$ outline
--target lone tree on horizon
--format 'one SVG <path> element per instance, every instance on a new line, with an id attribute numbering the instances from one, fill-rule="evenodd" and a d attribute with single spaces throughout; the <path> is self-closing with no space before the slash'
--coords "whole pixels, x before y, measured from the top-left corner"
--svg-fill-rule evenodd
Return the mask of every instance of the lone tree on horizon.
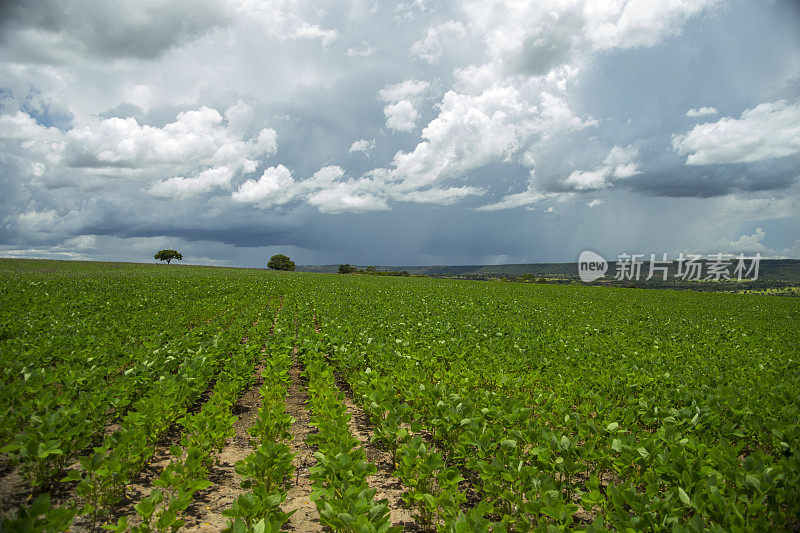
<path id="1" fill-rule="evenodd" d="M 266 266 L 270 269 L 276 270 L 291 271 L 295 270 L 295 263 L 287 256 L 283 254 L 277 254 L 272 256 Z"/>
<path id="2" fill-rule="evenodd" d="M 172 259 L 182 260 L 182 254 L 176 250 L 170 249 L 166 249 L 158 252 L 154 255 L 154 258 L 162 261 L 166 260 L 169 265 Z"/>

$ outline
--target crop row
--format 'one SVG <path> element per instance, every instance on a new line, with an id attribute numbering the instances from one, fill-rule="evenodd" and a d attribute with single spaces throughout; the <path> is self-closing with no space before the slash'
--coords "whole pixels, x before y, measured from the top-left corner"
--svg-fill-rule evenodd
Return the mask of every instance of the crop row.
<path id="1" fill-rule="evenodd" d="M 344 404 L 343 394 L 337 385 L 332 369 L 327 363 L 320 345 L 313 341 L 313 337 L 303 336 L 304 341 L 300 347 L 299 355 L 304 367 L 303 375 L 307 381 L 310 400 L 311 425 L 318 431 L 309 435 L 306 442 L 318 449 L 315 453 L 316 465 L 310 469 L 314 490 L 311 496 L 319 512 L 321 522 L 336 531 L 365 533 L 370 532 L 383 533 L 399 530 L 391 526 L 387 500 L 373 501 L 377 490 L 367 485 L 367 477 L 376 473 L 376 466 L 366 460 L 365 452 L 349 429 L 350 416 Z"/>
<path id="2" fill-rule="evenodd" d="M 186 415 L 178 421 L 182 429 L 180 444 L 170 446 L 170 453 L 174 458 L 164 469 L 154 484 L 157 488 L 135 506 L 139 524 L 129 527 L 129 517 L 122 517 L 113 530 L 120 532 L 148 533 L 152 531 L 176 531 L 184 525 L 181 515 L 191 503 L 196 492 L 208 488 L 211 484 L 207 477 L 216 453 L 222 450 L 226 442 L 234 433 L 233 424 L 237 419 L 231 412 L 231 408 L 242 392 L 253 385 L 255 378 L 255 363 L 260 354 L 259 345 L 248 344 L 239 346 L 226 361 L 224 369 L 217 377 L 212 394 L 198 413 Z"/>
<path id="3" fill-rule="evenodd" d="M 493 508 L 484 502 L 472 509 L 464 507 L 467 497 L 462 487 L 463 478 L 459 468 L 447 461 L 447 454 L 424 436 L 423 427 L 414 416 L 413 409 L 404 399 L 390 379 L 380 377 L 377 372 L 368 367 L 363 371 L 344 375 L 359 406 L 363 408 L 372 425 L 373 433 L 371 441 L 390 453 L 394 467 L 392 474 L 405 488 L 403 499 L 407 507 L 413 510 L 419 524 L 443 531 L 460 532 L 473 531 L 489 531 L 490 526 L 501 532 L 506 524 L 489 522 L 482 515 L 492 512 Z M 336 347 L 328 345 L 325 350 L 328 354 L 334 352 Z M 324 339 L 319 345 L 326 346 Z"/>
<path id="4" fill-rule="evenodd" d="M 198 361 L 193 366 L 187 363 L 202 352 L 209 336 L 209 330 L 202 330 L 179 338 L 142 358 L 136 365 L 129 368 L 115 381 L 78 394 L 68 403 L 61 392 L 48 388 L 37 397 L 20 405 L 20 416 L 25 416 L 27 421 L 9 444 L 3 448 L 12 462 L 21 465 L 23 473 L 34 487 L 48 488 L 57 480 L 73 456 L 90 446 L 113 419 L 128 412 L 127 425 L 134 424 L 148 413 L 143 397 L 178 396 L 170 390 L 170 381 L 164 383 L 162 376 L 175 376 L 174 386 L 184 377 L 198 378 L 193 372 Z M 194 390 L 190 387 L 184 393 L 190 398 Z"/>
<path id="5" fill-rule="evenodd" d="M 222 513 L 231 519 L 225 532 L 242 533 L 257 531 L 261 533 L 277 532 L 293 513 L 281 512 L 281 506 L 286 498 L 286 489 L 294 469 L 292 462 L 293 456 L 288 445 L 284 441 L 291 438 L 289 428 L 294 420 L 286 411 L 285 401 L 290 381 L 291 352 L 294 344 L 291 339 L 283 339 L 274 345 L 268 357 L 264 359 L 263 383 L 260 389 L 261 402 L 255 422 L 249 431 L 254 440 L 254 451 L 244 459 L 236 463 L 235 470 L 243 479 L 241 487 L 248 490 L 235 499 L 230 509 Z"/>
<path id="6" fill-rule="evenodd" d="M 252 321 L 248 316 L 247 320 L 237 322 L 221 332 L 218 327 L 197 328 L 197 332 L 181 338 L 184 342 L 177 344 L 169 352 L 159 351 L 141 364 L 142 368 L 155 367 L 161 368 L 149 389 L 150 394 L 133 401 L 115 431 L 106 435 L 99 446 L 95 446 L 88 455 L 80 457 L 77 465 L 71 467 L 66 478 L 61 474 L 74 453 L 81 451 L 104 427 L 89 423 L 93 414 L 82 404 L 69 406 L 72 418 L 52 416 L 44 421 L 51 423 L 46 434 L 32 432 L 32 425 L 18 435 L 18 439 L 31 444 L 26 447 L 10 448 L 12 457 L 41 478 L 75 484 L 82 505 L 78 511 L 92 523 L 97 523 L 125 497 L 125 487 L 132 478 L 153 455 L 161 438 L 172 425 L 179 422 L 190 430 L 195 418 L 186 415 L 189 408 L 201 399 L 204 392 L 213 384 L 222 388 L 230 379 L 220 381 L 219 372 L 229 364 L 233 370 L 240 362 L 244 350 L 252 351 L 256 348 L 241 346 L 240 340 Z M 224 404 L 223 395 L 214 395 Z M 108 394 L 98 390 L 98 396 Z"/>

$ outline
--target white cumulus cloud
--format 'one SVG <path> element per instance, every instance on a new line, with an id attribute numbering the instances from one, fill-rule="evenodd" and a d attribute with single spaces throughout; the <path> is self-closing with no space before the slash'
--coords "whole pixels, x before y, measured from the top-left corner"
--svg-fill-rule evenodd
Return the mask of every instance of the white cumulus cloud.
<path id="1" fill-rule="evenodd" d="M 183 198 L 209 191 L 215 187 L 223 187 L 228 185 L 235 172 L 224 166 L 207 169 L 201 172 L 195 177 L 175 177 L 160 181 L 152 185 L 149 190 L 150 194 L 156 197 L 164 199 Z"/>
<path id="2" fill-rule="evenodd" d="M 394 197 L 399 200 L 417 203 L 429 203 L 441 205 L 451 205 L 468 196 L 485 195 L 486 189 L 472 186 L 464 186 L 462 187 L 434 188 L 396 193 Z"/>
<path id="3" fill-rule="evenodd" d="M 615 145 L 604 160 L 603 164 L 592 170 L 587 171 L 577 170 L 571 173 L 564 183 L 576 190 L 594 190 L 606 188 L 612 185 L 615 180 L 628 178 L 641 173 L 635 160 L 638 154 L 637 150 L 631 147 L 623 148 Z"/>
<path id="4" fill-rule="evenodd" d="M 249 180 L 242 184 L 237 191 L 233 192 L 232 199 L 238 202 L 257 203 L 263 206 L 267 206 L 285 203 L 295 197 L 294 181 L 288 168 L 281 165 L 266 168 L 259 180 Z"/>
<path id="5" fill-rule="evenodd" d="M 426 81 L 412 80 L 406 80 L 400 83 L 388 86 L 378 92 L 378 98 L 388 104 L 383 108 L 386 120 L 386 126 L 395 131 L 412 131 L 416 126 L 416 122 L 419 117 L 418 107 L 421 102 L 423 95 L 430 89 L 430 83 Z"/>
<path id="6" fill-rule="evenodd" d="M 607 49 L 616 47 L 627 48 L 639 46 L 653 46 L 666 36 L 678 34 L 687 20 L 718 1 L 716 0 L 663 0 L 656 2 L 648 0 L 588 0 L 583 6 L 586 36 L 595 49 Z"/>
<path id="7" fill-rule="evenodd" d="M 339 32 L 333 28 L 326 28 L 312 21 L 318 16 L 318 11 L 309 3 L 292 0 L 243 0 L 238 7 L 238 14 L 246 21 L 252 21 L 259 25 L 266 36 L 279 41 L 298 39 L 319 39 L 323 46 L 327 46 L 339 38 Z"/>
<path id="8" fill-rule="evenodd" d="M 718 113 L 718 110 L 714 107 L 702 107 L 698 108 L 692 108 L 687 111 L 686 114 L 687 117 L 698 117 L 714 115 Z"/>
<path id="9" fill-rule="evenodd" d="M 551 193 L 544 193 L 536 189 L 534 171 L 531 170 L 526 189 L 520 192 L 504 196 L 499 201 L 476 208 L 477 211 L 497 211 L 522 207 L 526 207 L 531 210 L 533 205 L 545 199 L 552 198 L 558 195 Z"/>
<path id="10" fill-rule="evenodd" d="M 769 251 L 762 242 L 766 236 L 766 232 L 762 228 L 758 227 L 752 235 L 743 234 L 737 239 L 728 243 L 728 249 L 733 252 L 745 253 L 762 252 Z"/>
<path id="11" fill-rule="evenodd" d="M 774 102 L 764 103 L 743 112 L 740 118 L 725 117 L 716 122 L 697 125 L 686 134 L 673 136 L 672 146 L 680 155 L 687 155 L 686 165 L 703 165 L 733 163 L 747 163 L 788 156 L 800 153 L 800 104 L 791 104 L 784 100 Z"/>
<path id="12" fill-rule="evenodd" d="M 349 47 L 346 52 L 347 57 L 368 57 L 374 54 L 377 50 L 369 45 L 365 40 L 360 47 Z"/>
<path id="13" fill-rule="evenodd" d="M 338 166 L 326 166 L 314 173 L 311 177 L 301 181 L 295 180 L 288 169 L 282 165 L 267 168 L 259 180 L 250 180 L 241 185 L 231 196 L 234 201 L 254 204 L 262 208 L 281 206 L 293 201 L 304 201 L 313 206 L 323 213 L 359 213 L 389 209 L 384 192 L 378 182 L 370 179 L 347 179 L 344 170 Z"/>
<path id="14" fill-rule="evenodd" d="M 463 37 L 466 33 L 466 29 L 463 23 L 451 20 L 443 23 L 430 26 L 427 28 L 425 37 L 412 45 L 411 50 L 411 54 L 431 64 L 436 64 L 443 53 L 443 49 L 447 41 L 459 37 Z"/>
<path id="15" fill-rule="evenodd" d="M 255 139 L 245 140 L 241 136 L 238 123 L 234 130 L 229 130 L 223 122 L 223 117 L 217 110 L 203 106 L 198 109 L 179 113 L 175 122 L 169 123 L 161 128 L 148 125 L 140 125 L 133 117 L 123 118 L 94 119 L 66 133 L 65 161 L 69 166 L 94 168 L 103 167 L 143 168 L 170 165 L 183 166 L 190 162 L 197 166 L 217 166 L 226 165 L 237 168 L 246 167 L 250 158 L 272 155 L 277 148 L 275 130 L 263 129 Z"/>
<path id="16" fill-rule="evenodd" d="M 21 110 L 17 109 L 15 113 L 0 115 L 0 140 L 9 141 L 43 142 L 54 141 L 60 141 L 62 137 L 62 133 L 58 128 L 42 126 L 33 118 L 27 113 Z"/>
<path id="17" fill-rule="evenodd" d="M 363 138 L 353 142 L 349 149 L 349 153 L 360 152 L 364 152 L 367 157 L 371 155 L 375 148 L 375 139 L 368 140 Z"/>
<path id="18" fill-rule="evenodd" d="M 322 213 L 358 213 L 389 210 L 386 200 L 374 194 L 361 190 L 356 182 L 337 183 L 334 187 L 320 190 L 311 195 L 308 199 L 309 204 L 317 207 Z"/>

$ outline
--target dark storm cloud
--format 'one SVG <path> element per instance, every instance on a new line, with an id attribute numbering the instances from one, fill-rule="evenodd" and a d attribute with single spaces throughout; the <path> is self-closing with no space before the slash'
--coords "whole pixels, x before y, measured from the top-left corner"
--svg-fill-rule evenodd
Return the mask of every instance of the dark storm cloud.
<path id="1" fill-rule="evenodd" d="M 17 52 L 13 56 L 17 59 L 38 61 L 59 60 L 65 53 L 110 58 L 131 57 L 150 60 L 172 47 L 198 37 L 217 27 L 227 25 L 229 18 L 223 3 L 211 0 L 194 1 L 190 4 L 175 1 L 159 2 L 125 2 L 113 0 L 87 0 L 78 2 L 5 0 L 0 8 L 0 42 Z M 66 46 L 71 50 L 59 50 Z"/>
<path id="2" fill-rule="evenodd" d="M 163 236 L 176 237 L 188 242 L 203 241 L 212 241 L 242 247 L 260 247 L 265 246 L 317 244 L 315 239 L 308 239 L 308 243 L 304 242 L 301 235 L 298 235 L 294 229 L 278 230 L 272 230 L 268 227 L 262 228 L 250 226 L 216 227 L 212 228 L 198 227 L 189 227 L 178 225 L 153 225 L 149 224 L 135 225 L 103 225 L 98 226 L 88 225 L 81 228 L 81 234 L 104 235 L 128 238 L 135 237 L 158 237 Z"/>
<path id="3" fill-rule="evenodd" d="M 622 186 L 644 195 L 675 197 L 688 197 L 707 198 L 739 192 L 762 192 L 786 190 L 799 181 L 800 177 L 800 157 L 789 157 L 780 160 L 746 164 L 712 165 L 700 167 L 681 165 L 665 166 L 645 172 L 626 181 Z"/>

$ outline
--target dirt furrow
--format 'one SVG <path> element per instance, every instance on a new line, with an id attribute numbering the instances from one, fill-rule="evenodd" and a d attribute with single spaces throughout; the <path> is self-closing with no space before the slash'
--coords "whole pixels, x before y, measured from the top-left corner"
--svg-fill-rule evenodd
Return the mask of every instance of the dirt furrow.
<path id="1" fill-rule="evenodd" d="M 287 413 L 296 419 L 290 428 L 293 439 L 288 444 L 295 455 L 294 459 L 295 475 L 294 483 L 288 492 L 286 501 L 282 507 L 284 512 L 295 511 L 284 528 L 294 531 L 323 531 L 316 506 L 310 497 L 313 488 L 310 477 L 309 468 L 315 464 L 314 449 L 306 444 L 305 440 L 308 434 L 317 431 L 309 425 L 310 417 L 308 406 L 309 397 L 305 386 L 301 379 L 301 369 L 295 355 L 290 371 L 291 384 L 288 392 L 286 408 Z"/>
<path id="2" fill-rule="evenodd" d="M 256 384 L 242 395 L 233 407 L 232 413 L 238 417 L 234 425 L 235 434 L 228 441 L 210 470 L 208 479 L 214 484 L 207 489 L 196 494 L 193 502 L 186 511 L 184 531 L 219 531 L 227 525 L 228 518 L 223 516 L 222 512 L 230 508 L 233 501 L 244 490 L 240 487 L 241 477 L 234 471 L 235 463 L 252 453 L 251 438 L 248 431 L 255 423 L 261 400 L 260 389 L 263 383 L 263 365 L 256 367 Z"/>
<path id="3" fill-rule="evenodd" d="M 387 499 L 388 503 L 392 525 L 401 527 L 406 531 L 418 531 L 417 527 L 410 511 L 404 507 L 402 495 L 405 491 L 401 482 L 390 473 L 395 471 L 390 452 L 384 450 L 371 441 L 373 430 L 367 414 L 354 402 L 352 390 L 348 383 L 342 378 L 332 361 L 326 356 L 329 364 L 333 367 L 338 387 L 344 394 L 345 407 L 350 415 L 350 432 L 358 439 L 361 446 L 364 450 L 368 461 L 376 466 L 377 472 L 366 480 L 369 486 L 377 490 L 375 500 Z M 318 318 L 315 312 L 312 316 L 315 332 L 320 333 Z"/>
<path id="4" fill-rule="evenodd" d="M 403 506 L 402 494 L 405 490 L 401 482 L 390 473 L 394 470 L 390 453 L 382 449 L 371 441 L 373 431 L 367 415 L 364 411 L 353 402 L 351 396 L 347 393 L 344 402 L 351 419 L 349 423 L 351 432 L 359 441 L 366 454 L 367 460 L 376 466 L 377 472 L 366 480 L 369 486 L 377 490 L 374 500 L 387 499 L 392 525 L 402 527 L 404 531 L 414 531 L 418 530 L 411 512 Z"/>
<path id="5" fill-rule="evenodd" d="M 104 520 L 105 523 L 115 523 L 123 516 L 136 516 L 134 505 L 149 495 L 154 488 L 152 483 L 157 479 L 166 466 L 175 459 L 169 452 L 170 445 L 180 443 L 181 431 L 180 423 L 175 422 L 161 438 L 155 448 L 154 455 L 143 466 L 140 471 L 133 475 L 126 485 L 124 497 Z M 69 530 L 73 532 L 93 531 L 90 517 L 85 515 L 78 515 Z M 135 517 L 132 523 L 136 522 Z"/>

